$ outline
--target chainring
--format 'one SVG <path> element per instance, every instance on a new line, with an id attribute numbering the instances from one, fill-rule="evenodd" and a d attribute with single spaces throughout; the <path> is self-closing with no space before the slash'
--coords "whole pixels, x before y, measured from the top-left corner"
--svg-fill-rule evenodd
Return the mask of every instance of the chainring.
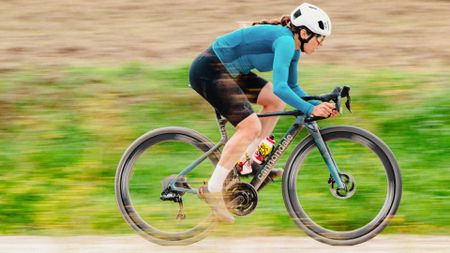
<path id="1" fill-rule="evenodd" d="M 254 187 L 250 184 L 245 182 L 236 182 L 229 186 L 225 192 L 224 199 L 228 208 L 230 212 L 238 216 L 245 216 L 253 212 L 257 206 L 258 200 L 258 194 Z"/>

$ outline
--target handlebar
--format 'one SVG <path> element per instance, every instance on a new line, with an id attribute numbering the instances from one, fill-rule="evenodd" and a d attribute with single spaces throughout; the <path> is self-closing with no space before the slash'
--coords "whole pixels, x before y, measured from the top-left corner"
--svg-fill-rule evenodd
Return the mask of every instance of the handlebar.
<path id="1" fill-rule="evenodd" d="M 350 87 L 348 86 L 336 87 L 331 93 L 315 96 L 305 96 L 301 98 L 307 101 L 312 100 L 319 100 L 323 102 L 328 102 L 333 101 L 336 105 L 336 110 L 340 113 L 342 113 L 341 103 L 342 97 L 348 98 L 345 103 L 347 109 L 351 112 L 351 108 Z M 258 117 L 265 117 L 282 116 L 287 115 L 296 116 L 304 115 L 302 111 L 296 110 L 290 110 L 292 111 L 276 112 L 272 113 L 258 114 Z M 326 119 L 326 117 L 309 116 L 305 118 L 305 122 L 310 122 L 319 120 Z"/>
<path id="2" fill-rule="evenodd" d="M 351 112 L 351 108 L 350 87 L 348 86 L 343 86 L 342 88 L 340 87 L 336 87 L 331 93 L 317 96 L 306 96 L 302 97 L 303 99 L 307 101 L 312 100 L 319 100 L 323 102 L 328 102 L 333 101 L 336 105 L 336 110 L 340 113 L 342 113 L 341 103 L 342 97 L 346 97 L 347 99 L 345 103 L 347 109 Z M 310 122 L 323 119 L 326 119 L 327 117 L 310 116 L 305 118 L 305 122 Z"/>

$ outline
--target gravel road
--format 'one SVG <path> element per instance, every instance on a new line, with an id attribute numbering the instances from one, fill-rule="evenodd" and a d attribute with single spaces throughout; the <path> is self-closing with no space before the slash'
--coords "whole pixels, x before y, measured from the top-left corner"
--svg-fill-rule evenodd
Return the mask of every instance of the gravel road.
<path id="1" fill-rule="evenodd" d="M 390 235 L 386 236 L 379 236 L 363 244 L 350 247 L 335 247 L 322 244 L 307 237 L 270 237 L 234 238 L 209 238 L 190 246 L 165 247 L 156 245 L 145 240 L 138 236 L 92 236 L 58 237 L 16 236 L 0 236 L 0 253 L 79 253 L 138 253 L 146 252 L 157 253 L 161 252 L 168 253 L 190 252 L 195 253 L 238 253 L 242 252 L 249 253 L 275 253 L 306 252 L 323 253 L 344 252 L 348 253 L 357 252 L 369 253 L 376 252 L 401 253 L 430 252 L 435 253 L 450 252 L 450 236 L 417 236 Z"/>

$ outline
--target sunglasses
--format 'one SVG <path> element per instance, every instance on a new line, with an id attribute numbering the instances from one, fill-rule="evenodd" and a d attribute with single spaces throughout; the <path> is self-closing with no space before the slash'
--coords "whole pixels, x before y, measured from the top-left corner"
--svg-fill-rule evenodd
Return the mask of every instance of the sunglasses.
<path id="1" fill-rule="evenodd" d="M 326 37 L 327 36 L 320 35 L 316 35 L 316 38 L 320 45 L 321 44 L 322 44 Z"/>

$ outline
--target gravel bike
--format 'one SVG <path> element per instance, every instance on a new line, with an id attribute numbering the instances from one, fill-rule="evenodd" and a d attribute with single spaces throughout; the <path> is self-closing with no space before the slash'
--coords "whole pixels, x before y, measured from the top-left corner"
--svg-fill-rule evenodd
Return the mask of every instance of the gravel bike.
<path id="1" fill-rule="evenodd" d="M 244 182 L 236 169 L 231 171 L 224 185 L 226 199 L 230 212 L 237 216 L 246 216 L 253 212 L 258 205 L 259 192 L 269 181 L 269 173 L 304 126 L 309 133 L 292 151 L 284 167 L 282 182 L 282 190 L 285 206 L 295 224 L 313 238 L 321 242 L 332 245 L 355 245 L 366 241 L 377 235 L 387 226 L 399 207 L 402 191 L 402 183 L 400 171 L 395 156 L 384 142 L 369 131 L 353 126 L 334 126 L 320 129 L 317 122 L 326 118 L 308 116 L 297 110 L 273 113 L 259 114 L 258 117 L 295 116 L 295 121 L 268 156 L 265 163 L 259 166 L 249 182 Z M 215 223 L 214 215 L 209 207 L 197 197 L 198 189 L 210 176 L 220 157 L 220 147 L 227 142 L 226 119 L 216 112 L 217 120 L 222 139 L 216 144 L 203 135 L 191 129 L 176 127 L 165 127 L 148 132 L 132 143 L 123 155 L 118 166 L 115 179 L 116 197 L 120 211 L 128 224 L 141 235 L 151 241 L 161 245 L 180 245 L 191 244 L 204 238 Z M 344 86 L 335 88 L 330 94 L 302 97 L 306 100 L 317 100 L 335 103 L 337 111 L 341 112 L 341 99 L 346 98 L 345 106 L 351 112 L 350 87 Z"/>

